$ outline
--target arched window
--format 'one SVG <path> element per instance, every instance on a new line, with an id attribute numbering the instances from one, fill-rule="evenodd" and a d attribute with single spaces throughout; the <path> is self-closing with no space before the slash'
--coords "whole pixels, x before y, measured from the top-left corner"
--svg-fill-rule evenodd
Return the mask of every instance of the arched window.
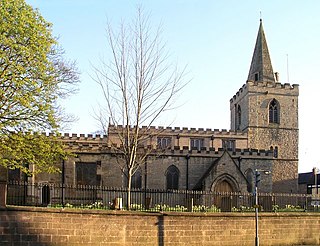
<path id="1" fill-rule="evenodd" d="M 173 165 L 169 166 L 166 172 L 166 183 L 167 189 L 178 189 L 179 187 L 179 171 L 177 167 Z"/>
<path id="2" fill-rule="evenodd" d="M 270 102 L 269 107 L 269 123 L 275 123 L 279 124 L 280 123 L 280 119 L 279 104 L 277 100 L 274 99 Z"/>
<path id="3" fill-rule="evenodd" d="M 245 174 L 246 174 L 247 182 L 248 180 L 247 187 L 247 191 L 251 193 L 252 191 L 253 193 L 254 179 L 254 174 L 252 170 L 253 169 L 248 169 Z"/>
<path id="4" fill-rule="evenodd" d="M 241 129 L 240 128 L 241 122 L 241 109 L 240 105 L 238 105 L 237 110 L 237 130 Z"/>
<path id="5" fill-rule="evenodd" d="M 134 174 L 131 179 L 131 187 L 137 189 L 141 189 L 142 185 L 142 179 L 141 168 L 139 168 Z"/>

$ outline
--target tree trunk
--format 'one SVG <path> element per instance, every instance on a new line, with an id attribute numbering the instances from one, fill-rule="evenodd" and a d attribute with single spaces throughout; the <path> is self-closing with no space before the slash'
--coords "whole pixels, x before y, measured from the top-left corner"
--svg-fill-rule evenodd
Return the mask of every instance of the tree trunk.
<path id="1" fill-rule="evenodd" d="M 132 176 L 132 172 L 131 168 L 128 172 L 128 181 L 127 190 L 128 188 L 127 193 L 127 209 L 130 210 L 131 210 L 131 184 Z"/>

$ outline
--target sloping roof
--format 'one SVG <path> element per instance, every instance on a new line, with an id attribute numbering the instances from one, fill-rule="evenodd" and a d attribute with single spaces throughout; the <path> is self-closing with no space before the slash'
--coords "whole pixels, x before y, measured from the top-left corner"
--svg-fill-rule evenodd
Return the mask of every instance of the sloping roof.
<path id="1" fill-rule="evenodd" d="M 216 159 L 203 175 L 192 189 L 195 190 L 201 190 L 202 188 L 203 182 L 205 178 L 209 175 L 214 166 L 218 163 L 221 158 L 222 157 L 220 157 Z"/>
<path id="2" fill-rule="evenodd" d="M 262 21 L 260 18 L 260 24 L 254 51 L 250 68 L 248 76 L 248 80 L 254 81 L 273 82 L 275 83 L 275 79 L 273 70 L 270 57 L 268 48 L 262 23 Z"/>
<path id="3" fill-rule="evenodd" d="M 225 150 L 221 157 L 217 158 L 211 165 L 203 175 L 192 189 L 195 190 L 200 190 L 202 189 L 202 185 L 204 181 L 209 175 L 214 168 L 219 162 L 224 155 L 228 155 L 228 156 L 234 165 L 246 182 L 248 182 L 247 178 L 245 176 L 242 172 L 238 165 L 235 162 L 228 151 L 226 150 Z"/>
<path id="4" fill-rule="evenodd" d="M 313 172 L 309 172 L 307 173 L 299 173 L 298 178 L 298 184 L 313 184 L 315 183 L 315 179 L 314 174 Z M 317 183 L 320 184 L 320 174 L 318 174 L 317 177 Z"/>

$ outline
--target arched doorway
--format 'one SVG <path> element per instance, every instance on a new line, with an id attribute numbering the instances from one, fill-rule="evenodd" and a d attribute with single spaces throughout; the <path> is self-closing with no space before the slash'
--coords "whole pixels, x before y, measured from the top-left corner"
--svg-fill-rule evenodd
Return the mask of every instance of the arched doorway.
<path id="1" fill-rule="evenodd" d="M 47 184 L 43 186 L 42 189 L 42 206 L 48 206 L 48 205 L 50 202 L 50 188 Z"/>
<path id="2" fill-rule="evenodd" d="M 223 180 L 219 182 L 215 185 L 214 190 L 216 192 L 234 192 L 232 185 L 226 180 Z"/>
<path id="3" fill-rule="evenodd" d="M 214 205 L 219 208 L 220 208 L 222 212 L 230 212 L 233 206 L 234 207 L 236 203 L 236 196 L 232 193 L 236 191 L 237 191 L 236 186 L 236 184 L 232 181 L 230 177 L 226 176 L 224 176 L 217 180 L 213 185 L 212 189 L 214 192 Z"/>

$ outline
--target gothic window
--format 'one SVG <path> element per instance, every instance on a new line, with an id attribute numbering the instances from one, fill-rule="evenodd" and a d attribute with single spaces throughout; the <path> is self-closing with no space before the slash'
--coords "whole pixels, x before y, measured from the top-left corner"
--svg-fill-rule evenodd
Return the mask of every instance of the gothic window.
<path id="1" fill-rule="evenodd" d="M 166 172 L 166 183 L 167 189 L 171 189 L 176 190 L 179 188 L 179 171 L 177 167 L 173 165 L 172 165 L 170 166 L 169 166 Z"/>
<path id="2" fill-rule="evenodd" d="M 235 129 L 239 130 L 240 129 L 241 121 L 241 109 L 240 105 L 238 105 L 237 110 L 237 128 Z"/>
<path id="3" fill-rule="evenodd" d="M 222 142 L 222 147 L 227 150 L 230 150 L 235 151 L 236 147 L 236 143 L 235 140 L 227 139 L 223 139 Z"/>
<path id="4" fill-rule="evenodd" d="M 165 148 L 170 148 L 171 146 L 171 137 L 158 137 L 157 140 L 157 147 L 160 148 L 164 149 Z"/>
<path id="5" fill-rule="evenodd" d="M 77 162 L 76 165 L 76 183 L 79 185 L 97 185 L 97 164 L 96 162 L 92 163 L 88 162 Z"/>
<path id="6" fill-rule="evenodd" d="M 202 147 L 204 147 L 204 139 L 200 138 L 194 138 L 190 140 L 190 145 L 191 149 L 195 149 L 193 148 L 200 150 L 201 150 Z"/>
<path id="7" fill-rule="evenodd" d="M 251 193 L 252 191 L 253 193 L 254 179 L 254 174 L 252 170 L 250 169 L 249 168 L 246 172 L 247 184 L 247 191 Z"/>
<path id="8" fill-rule="evenodd" d="M 141 168 L 139 168 L 134 174 L 131 179 L 131 187 L 137 189 L 141 189 L 142 187 L 142 175 Z"/>
<path id="9" fill-rule="evenodd" d="M 275 123 L 279 124 L 280 122 L 279 115 L 280 117 L 279 110 L 279 104 L 277 100 L 274 99 L 270 102 L 269 107 L 269 123 Z"/>

